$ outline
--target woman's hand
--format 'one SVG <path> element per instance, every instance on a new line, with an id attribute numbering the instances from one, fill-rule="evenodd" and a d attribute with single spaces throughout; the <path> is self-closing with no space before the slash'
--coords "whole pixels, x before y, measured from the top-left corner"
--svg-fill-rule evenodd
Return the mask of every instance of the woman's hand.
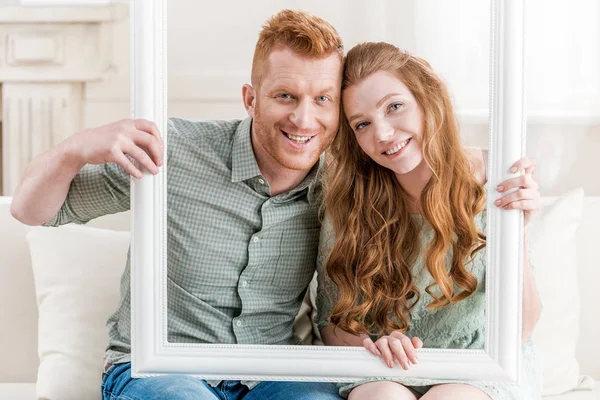
<path id="1" fill-rule="evenodd" d="M 403 369 L 408 370 L 409 366 L 409 361 L 415 365 L 418 361 L 416 349 L 422 348 L 424 343 L 417 337 L 410 338 L 398 331 L 394 331 L 390 335 L 384 336 L 374 342 L 367 336 L 363 341 L 363 346 L 372 353 L 377 356 L 381 356 L 389 367 L 392 368 L 395 360 L 399 362 Z"/>
<path id="2" fill-rule="evenodd" d="M 503 193 L 510 192 L 504 195 L 495 201 L 495 205 L 506 210 L 517 209 L 523 210 L 524 214 L 524 224 L 528 224 L 533 214 L 539 211 L 541 204 L 540 195 L 537 182 L 534 180 L 533 176 L 535 169 L 535 159 L 524 157 L 512 165 L 510 172 L 517 173 L 524 171 L 524 174 L 514 178 L 509 179 L 499 184 L 497 187 L 498 192 Z"/>

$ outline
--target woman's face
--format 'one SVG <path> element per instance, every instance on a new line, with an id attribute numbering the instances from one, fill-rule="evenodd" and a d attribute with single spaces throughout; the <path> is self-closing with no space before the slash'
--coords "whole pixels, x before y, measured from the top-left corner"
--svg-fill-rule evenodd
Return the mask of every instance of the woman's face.
<path id="1" fill-rule="evenodd" d="M 405 174 L 411 172 L 423 161 L 422 148 L 423 124 L 423 112 L 412 93 L 398 77 L 388 71 L 379 71 L 357 84 L 346 88 L 343 93 L 343 105 L 345 114 L 360 146 L 366 154 L 378 164 L 393 171 L 397 174 Z"/>

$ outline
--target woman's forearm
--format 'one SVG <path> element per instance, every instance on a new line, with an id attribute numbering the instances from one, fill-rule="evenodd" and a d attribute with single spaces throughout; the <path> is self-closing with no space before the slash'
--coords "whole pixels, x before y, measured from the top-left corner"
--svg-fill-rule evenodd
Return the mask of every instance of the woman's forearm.
<path id="1" fill-rule="evenodd" d="M 331 325 L 321 328 L 321 334 L 323 341 L 326 345 L 335 346 L 363 346 L 363 341 L 368 335 L 362 335 L 358 336 L 344 331 L 338 328 L 336 329 Z"/>
<path id="2" fill-rule="evenodd" d="M 523 293 L 522 316 L 522 339 L 523 343 L 530 338 L 539 319 L 541 312 L 541 300 L 535 284 L 534 275 L 528 260 L 528 251 L 527 246 L 524 246 L 523 257 L 524 255 L 523 266 Z M 525 238 L 524 242 L 527 243 L 527 232 L 525 227 Z"/>

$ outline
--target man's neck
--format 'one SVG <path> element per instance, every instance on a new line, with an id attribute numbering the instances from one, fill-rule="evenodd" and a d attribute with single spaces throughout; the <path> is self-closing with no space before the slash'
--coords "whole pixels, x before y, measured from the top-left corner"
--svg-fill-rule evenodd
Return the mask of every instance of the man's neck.
<path id="1" fill-rule="evenodd" d="M 262 163 L 258 160 L 258 165 L 261 172 L 269 184 L 271 191 L 271 196 L 275 196 L 293 189 L 302 183 L 309 173 L 309 171 L 298 171 L 284 168 L 278 164 L 274 166 L 267 163 Z"/>
<path id="2" fill-rule="evenodd" d="M 295 188 L 308 176 L 310 170 L 296 170 L 284 167 L 271 155 L 262 149 L 257 148 L 253 141 L 252 145 L 258 167 L 261 173 L 265 178 L 269 184 L 271 191 L 271 196 L 275 196 Z"/>

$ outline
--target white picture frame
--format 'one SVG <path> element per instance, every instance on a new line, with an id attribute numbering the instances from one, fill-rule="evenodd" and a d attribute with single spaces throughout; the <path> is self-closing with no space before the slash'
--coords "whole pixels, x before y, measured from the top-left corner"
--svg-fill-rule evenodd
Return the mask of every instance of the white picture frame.
<path id="1" fill-rule="evenodd" d="M 192 375 L 207 379 L 318 381 L 347 382 L 370 376 L 405 376 L 442 379 L 517 382 L 520 370 L 523 221 L 519 211 L 501 211 L 493 205 L 493 196 L 488 196 L 487 255 L 488 259 L 486 284 L 487 306 L 487 323 L 484 350 L 421 349 L 418 364 L 405 371 L 399 367 L 392 369 L 360 347 L 242 345 L 218 344 L 177 344 L 167 342 L 166 277 L 166 165 L 157 176 L 146 173 L 142 180 L 132 180 L 131 318 L 132 374 L 135 378 L 175 373 Z M 493 194 L 495 185 L 511 176 L 509 166 L 524 154 L 525 145 L 523 61 L 524 57 L 524 3 L 519 0 L 492 0 L 490 75 L 490 109 L 488 190 Z M 132 54 L 132 97 L 133 117 L 156 121 L 168 147 L 166 105 L 166 0 L 133 0 L 131 12 Z"/>

